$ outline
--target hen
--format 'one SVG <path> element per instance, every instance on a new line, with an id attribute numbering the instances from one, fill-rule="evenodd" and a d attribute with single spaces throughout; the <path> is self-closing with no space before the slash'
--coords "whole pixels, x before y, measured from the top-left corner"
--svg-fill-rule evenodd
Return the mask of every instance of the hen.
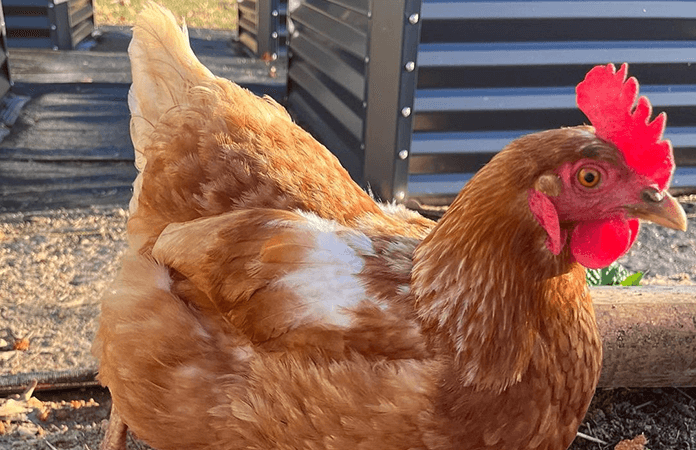
<path id="1" fill-rule="evenodd" d="M 638 83 L 612 65 L 595 67 L 577 87 L 577 103 L 593 124 L 526 135 L 507 146 L 469 182 L 437 225 L 399 207 L 378 205 L 354 183 L 329 152 L 292 122 L 283 108 L 210 73 L 196 59 L 172 14 L 151 4 L 137 19 L 130 51 L 134 81 L 131 91 L 132 133 L 141 172 L 135 185 L 128 228 L 131 250 L 111 291 L 105 296 L 94 351 L 100 360 L 100 381 L 111 390 L 114 409 L 103 449 L 124 449 L 126 427 L 156 449 L 562 449 L 570 445 L 592 397 L 600 370 L 602 353 L 583 267 L 606 266 L 628 250 L 635 239 L 641 218 L 678 229 L 687 227 L 684 212 L 667 191 L 674 167 L 671 145 L 662 139 L 665 115 L 649 122 L 651 107 L 644 97 L 635 105 Z"/>

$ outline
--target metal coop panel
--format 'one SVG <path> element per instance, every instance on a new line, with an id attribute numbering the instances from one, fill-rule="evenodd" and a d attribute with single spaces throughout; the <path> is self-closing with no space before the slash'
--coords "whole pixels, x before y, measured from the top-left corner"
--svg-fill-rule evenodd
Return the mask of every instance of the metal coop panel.
<path id="1" fill-rule="evenodd" d="M 31 47 L 59 49 L 74 49 L 77 44 L 92 33 L 94 28 L 93 5 L 92 0 L 1 0 L 6 22 L 9 47 Z"/>
<path id="2" fill-rule="evenodd" d="M 239 41 L 248 48 L 251 52 L 260 57 L 274 59 L 287 56 L 287 0 L 239 0 L 238 8 Z"/>
<path id="3" fill-rule="evenodd" d="M 629 62 L 629 72 L 641 81 L 641 93 L 650 97 L 656 112 L 666 111 L 669 119 L 666 135 L 673 143 L 678 167 L 673 184 L 677 187 L 696 186 L 696 119 L 693 113 L 696 102 L 696 70 L 691 66 L 696 60 L 696 3 L 665 1 L 640 2 L 622 1 L 460 2 L 424 0 L 421 9 L 421 34 L 418 52 L 418 79 L 413 110 L 415 115 L 409 162 L 408 195 L 434 203 L 447 203 L 473 174 L 507 143 L 520 135 L 545 129 L 582 124 L 588 121 L 575 105 L 574 87 L 595 64 Z"/>
<path id="4" fill-rule="evenodd" d="M 517 136 L 541 130 L 585 123 L 587 119 L 575 106 L 574 87 L 595 64 L 629 62 L 631 74 L 641 80 L 641 92 L 649 96 L 657 112 L 666 111 L 669 117 L 666 137 L 672 140 L 678 167 L 673 184 L 676 188 L 696 185 L 696 72 L 691 66 L 696 60 L 696 2 L 570 1 L 485 1 L 394 0 L 386 3 L 363 0 L 302 0 L 289 14 L 294 29 L 290 41 L 289 98 L 290 111 L 338 156 L 356 179 L 368 185 L 383 199 L 415 199 L 432 204 L 448 204 L 471 176 L 497 152 Z"/>
<path id="5" fill-rule="evenodd" d="M 291 11 L 291 59 L 288 75 L 288 103 L 300 122 L 307 127 L 340 158 L 342 163 L 355 179 L 361 178 L 364 163 L 362 146 L 366 104 L 366 89 L 368 52 L 368 0 L 348 0 L 338 1 L 311 0 L 301 2 L 298 8 Z"/>

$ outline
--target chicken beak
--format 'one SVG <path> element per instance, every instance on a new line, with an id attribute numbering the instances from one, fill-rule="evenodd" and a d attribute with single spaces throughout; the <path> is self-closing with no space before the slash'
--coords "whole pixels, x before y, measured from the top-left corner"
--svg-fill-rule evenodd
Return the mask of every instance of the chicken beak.
<path id="1" fill-rule="evenodd" d="M 683 209 L 677 200 L 668 193 L 664 192 L 660 192 L 652 188 L 648 188 L 642 191 L 643 202 L 635 205 L 626 206 L 627 211 L 634 217 L 646 220 L 662 226 L 682 231 L 686 231 L 687 227 L 687 218 Z"/>

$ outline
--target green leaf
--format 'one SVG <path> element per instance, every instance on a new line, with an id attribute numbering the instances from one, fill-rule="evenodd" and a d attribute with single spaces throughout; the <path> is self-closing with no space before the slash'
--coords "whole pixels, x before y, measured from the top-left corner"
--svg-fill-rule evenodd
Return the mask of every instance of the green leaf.
<path id="1" fill-rule="evenodd" d="M 616 284 L 616 281 L 619 276 L 619 271 L 617 266 L 611 265 L 600 272 L 601 274 L 601 285 L 612 285 Z"/>
<path id="2" fill-rule="evenodd" d="M 631 286 L 638 286 L 643 275 L 642 273 L 631 274 L 622 266 L 616 262 L 603 269 L 587 269 L 587 283 L 592 286 L 614 286 L 618 285 Z"/>
<path id="3" fill-rule="evenodd" d="M 622 286 L 639 286 L 643 276 L 643 272 L 638 272 L 633 274 L 626 277 L 620 284 Z"/>

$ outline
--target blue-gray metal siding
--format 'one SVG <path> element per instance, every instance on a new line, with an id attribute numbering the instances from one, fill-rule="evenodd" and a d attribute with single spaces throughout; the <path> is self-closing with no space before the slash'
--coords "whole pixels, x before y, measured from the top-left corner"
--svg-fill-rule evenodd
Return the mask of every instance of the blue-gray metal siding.
<path id="1" fill-rule="evenodd" d="M 335 153 L 356 179 L 370 185 L 382 199 L 411 197 L 432 204 L 447 204 L 481 166 L 515 137 L 540 130 L 583 124 L 588 121 L 575 105 L 574 88 L 594 65 L 629 62 L 629 72 L 641 81 L 641 92 L 649 97 L 656 111 L 668 112 L 667 138 L 672 140 L 678 167 L 673 183 L 675 187 L 696 186 L 696 24 L 696 2 L 664 1 L 479 1 L 393 0 L 386 5 L 366 0 L 304 0 L 289 14 L 294 27 L 290 42 L 289 105 L 295 116 Z"/>
<path id="2" fill-rule="evenodd" d="M 441 204 L 452 198 L 473 174 L 507 143 L 520 135 L 549 128 L 578 125 L 587 121 L 575 104 L 574 87 L 592 66 L 599 64 L 629 62 L 629 73 L 641 80 L 641 93 L 649 97 L 656 112 L 668 112 L 668 128 L 665 134 L 673 143 L 678 168 L 673 183 L 675 187 L 696 186 L 696 65 L 696 2 L 655 1 L 647 2 L 617 1 L 487 1 L 447 1 L 423 0 L 421 8 L 421 41 L 418 51 L 418 82 L 413 109 L 415 115 L 409 164 L 408 195 Z"/>

